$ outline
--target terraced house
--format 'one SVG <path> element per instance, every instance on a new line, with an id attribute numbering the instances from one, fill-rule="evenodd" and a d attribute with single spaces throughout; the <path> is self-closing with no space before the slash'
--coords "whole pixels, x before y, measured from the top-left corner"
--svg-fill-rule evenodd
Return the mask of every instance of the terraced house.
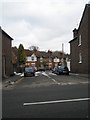
<path id="1" fill-rule="evenodd" d="M 56 66 L 58 66 L 62 61 L 62 52 L 58 51 L 53 52 L 51 51 L 46 52 L 44 51 L 35 51 L 37 52 L 31 51 L 27 49 L 28 50 L 25 50 L 26 55 L 27 57 L 26 66 L 34 67 L 38 68 L 39 67 L 44 67 L 45 69 L 49 69 L 49 70 Z M 67 59 L 65 58 L 64 58 L 65 60 Z"/>
<path id="2" fill-rule="evenodd" d="M 89 66 L 90 58 L 89 60 L 90 45 L 90 4 L 86 4 L 85 7 L 80 23 L 78 29 L 75 28 L 73 31 L 73 39 L 69 42 L 70 44 L 70 50 L 71 62 L 71 66 L 70 64 L 71 68 L 71 72 L 78 73 L 85 73 L 87 74 L 89 70 Z"/>

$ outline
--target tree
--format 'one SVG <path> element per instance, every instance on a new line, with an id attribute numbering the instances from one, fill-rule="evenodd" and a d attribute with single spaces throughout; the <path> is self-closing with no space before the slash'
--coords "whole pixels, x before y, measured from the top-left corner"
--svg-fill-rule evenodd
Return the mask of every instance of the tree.
<path id="1" fill-rule="evenodd" d="M 39 50 L 39 47 L 37 46 L 31 46 L 28 48 L 32 51 L 36 51 L 35 52 Z"/>
<path id="2" fill-rule="evenodd" d="M 18 61 L 19 65 L 25 64 L 26 62 L 26 56 L 24 48 L 22 44 L 20 44 L 18 50 Z"/>

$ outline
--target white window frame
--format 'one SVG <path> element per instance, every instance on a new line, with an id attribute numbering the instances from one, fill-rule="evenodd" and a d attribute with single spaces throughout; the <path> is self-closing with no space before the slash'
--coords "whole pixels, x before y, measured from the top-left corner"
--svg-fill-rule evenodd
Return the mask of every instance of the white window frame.
<path id="1" fill-rule="evenodd" d="M 27 66 L 28 66 L 31 64 L 29 63 L 24 64 Z"/>
<path id="2" fill-rule="evenodd" d="M 79 56 L 79 62 L 81 65 L 82 61 L 82 55 L 80 51 Z"/>
<path id="3" fill-rule="evenodd" d="M 81 46 L 81 38 L 82 38 L 80 33 L 79 38 L 79 39 L 78 43 L 79 41 L 78 46 Z"/>
<path id="4" fill-rule="evenodd" d="M 33 62 L 35 58 L 34 57 L 33 55 L 31 58 L 31 59 Z"/>
<path id="5" fill-rule="evenodd" d="M 43 62 L 43 58 L 41 56 L 40 58 L 40 62 Z"/>

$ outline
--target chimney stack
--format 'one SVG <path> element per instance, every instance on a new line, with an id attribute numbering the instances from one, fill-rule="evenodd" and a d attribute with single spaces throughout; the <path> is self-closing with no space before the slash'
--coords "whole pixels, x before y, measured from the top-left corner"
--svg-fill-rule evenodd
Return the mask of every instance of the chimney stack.
<path id="1" fill-rule="evenodd" d="M 73 30 L 73 38 L 77 37 L 78 31 L 76 28 Z"/>

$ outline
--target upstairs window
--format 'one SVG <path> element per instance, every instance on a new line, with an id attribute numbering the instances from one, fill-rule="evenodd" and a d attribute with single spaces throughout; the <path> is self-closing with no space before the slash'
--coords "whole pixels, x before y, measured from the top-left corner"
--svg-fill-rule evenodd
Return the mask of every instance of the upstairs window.
<path id="1" fill-rule="evenodd" d="M 79 41 L 78 46 L 82 45 L 81 44 L 81 35 L 79 35 Z"/>
<path id="2" fill-rule="evenodd" d="M 41 56 L 40 58 L 40 62 L 43 62 L 43 58 Z"/>
<path id="3" fill-rule="evenodd" d="M 34 56 L 32 56 L 32 61 L 34 61 Z"/>
<path id="4" fill-rule="evenodd" d="M 82 63 L 82 55 L 83 54 L 79 53 L 79 63 Z"/>

